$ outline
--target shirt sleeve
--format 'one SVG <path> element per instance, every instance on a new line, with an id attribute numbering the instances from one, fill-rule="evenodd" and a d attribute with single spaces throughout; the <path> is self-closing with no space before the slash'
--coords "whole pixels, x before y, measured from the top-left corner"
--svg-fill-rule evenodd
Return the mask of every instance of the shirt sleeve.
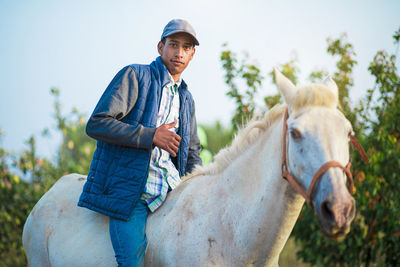
<path id="1" fill-rule="evenodd" d="M 86 133 L 91 137 L 97 140 L 112 144 L 144 149 L 152 149 L 153 139 L 156 129 L 154 128 L 145 127 L 139 123 L 133 124 L 128 124 L 121 121 L 132 109 L 135 105 L 137 100 L 139 90 L 137 77 L 135 72 L 129 65 L 117 73 L 101 97 L 97 105 L 86 126 Z"/>
<path id="2" fill-rule="evenodd" d="M 190 140 L 188 158 L 186 169 L 186 173 L 191 173 L 194 169 L 196 165 L 202 165 L 202 161 L 200 157 L 200 153 L 201 149 L 200 141 L 197 132 L 197 123 L 195 113 L 195 105 L 193 101 L 192 112 L 191 122 L 190 129 L 191 133 Z"/>

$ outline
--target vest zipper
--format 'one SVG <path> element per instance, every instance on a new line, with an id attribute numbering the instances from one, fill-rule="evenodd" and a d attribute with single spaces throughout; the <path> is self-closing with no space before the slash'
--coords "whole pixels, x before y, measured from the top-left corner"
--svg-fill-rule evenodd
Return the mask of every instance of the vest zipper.
<path id="1" fill-rule="evenodd" d="M 185 96 L 182 104 L 181 105 L 182 108 L 179 113 L 179 119 L 180 125 L 179 130 L 180 134 L 179 134 L 181 138 L 181 143 L 183 139 L 183 128 L 182 117 L 184 109 L 187 99 L 187 97 Z M 182 145 L 180 143 L 178 151 L 179 156 L 178 159 L 178 165 L 180 173 L 182 169 L 181 177 L 183 177 L 185 174 L 183 169 L 183 165 L 182 148 L 181 150 Z"/>

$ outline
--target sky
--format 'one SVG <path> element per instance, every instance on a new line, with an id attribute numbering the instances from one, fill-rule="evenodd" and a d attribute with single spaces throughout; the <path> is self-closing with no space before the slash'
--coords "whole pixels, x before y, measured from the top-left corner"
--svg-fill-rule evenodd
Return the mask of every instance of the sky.
<path id="1" fill-rule="evenodd" d="M 275 67 L 297 57 L 300 70 L 300 83 L 306 83 L 309 72 L 321 67 L 332 74 L 335 69 L 335 59 L 326 53 L 328 37 L 337 38 L 344 32 L 356 50 L 358 63 L 354 69 L 354 87 L 349 94 L 355 104 L 374 83 L 368 72 L 368 65 L 378 50 L 386 49 L 389 53 L 397 52 L 391 35 L 400 27 L 400 1 L 344 0 L 337 1 L 311 0 L 298 1 L 236 0 L 215 0 L 193 1 L 188 0 L 108 1 L 73 1 L 22 1 L 0 0 L 0 127 L 2 134 L 0 145 L 13 152 L 17 153 L 27 148 L 25 142 L 32 134 L 37 138 L 39 155 L 53 157 L 60 137 L 54 136 L 51 140 L 40 136 L 44 128 L 55 129 L 53 98 L 49 92 L 52 87 L 59 88 L 63 114 L 68 114 L 74 106 L 88 117 L 105 89 L 116 73 L 124 66 L 135 63 L 148 64 L 158 56 L 156 47 L 164 27 L 172 18 L 182 18 L 188 20 L 196 31 L 200 44 L 192 61 L 182 75 L 195 99 L 197 121 L 201 124 L 211 124 L 218 120 L 228 126 L 235 107 L 234 102 L 225 95 L 228 89 L 223 80 L 224 73 L 219 59 L 224 43 L 240 56 L 245 52 L 250 56 L 250 62 L 259 66 L 265 79 L 259 97 L 277 93 L 268 74 Z"/>

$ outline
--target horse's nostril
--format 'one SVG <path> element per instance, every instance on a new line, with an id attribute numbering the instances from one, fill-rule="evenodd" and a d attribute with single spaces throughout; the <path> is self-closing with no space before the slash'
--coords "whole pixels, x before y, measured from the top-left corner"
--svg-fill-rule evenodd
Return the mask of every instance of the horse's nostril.
<path id="1" fill-rule="evenodd" d="M 321 210 L 322 214 L 326 219 L 330 221 L 334 220 L 334 215 L 330 207 L 329 201 L 323 201 L 321 204 Z"/>

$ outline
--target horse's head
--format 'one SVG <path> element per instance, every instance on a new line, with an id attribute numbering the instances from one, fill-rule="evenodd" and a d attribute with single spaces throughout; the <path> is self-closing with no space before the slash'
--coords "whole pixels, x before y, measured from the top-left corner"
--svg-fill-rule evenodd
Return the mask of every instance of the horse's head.
<path id="1" fill-rule="evenodd" d="M 292 185 L 305 197 L 307 201 L 317 214 L 322 231 L 328 236 L 337 238 L 347 234 L 355 214 L 355 201 L 349 192 L 348 185 L 352 188 L 352 181 L 350 172 L 349 139 L 352 132 L 352 127 L 350 123 L 338 108 L 338 89 L 334 81 L 330 79 L 324 84 L 314 84 L 307 86 L 297 86 L 275 69 L 275 77 L 279 88 L 288 106 L 288 115 L 284 130 L 286 138 L 284 146 L 283 170 L 292 181 Z"/>

